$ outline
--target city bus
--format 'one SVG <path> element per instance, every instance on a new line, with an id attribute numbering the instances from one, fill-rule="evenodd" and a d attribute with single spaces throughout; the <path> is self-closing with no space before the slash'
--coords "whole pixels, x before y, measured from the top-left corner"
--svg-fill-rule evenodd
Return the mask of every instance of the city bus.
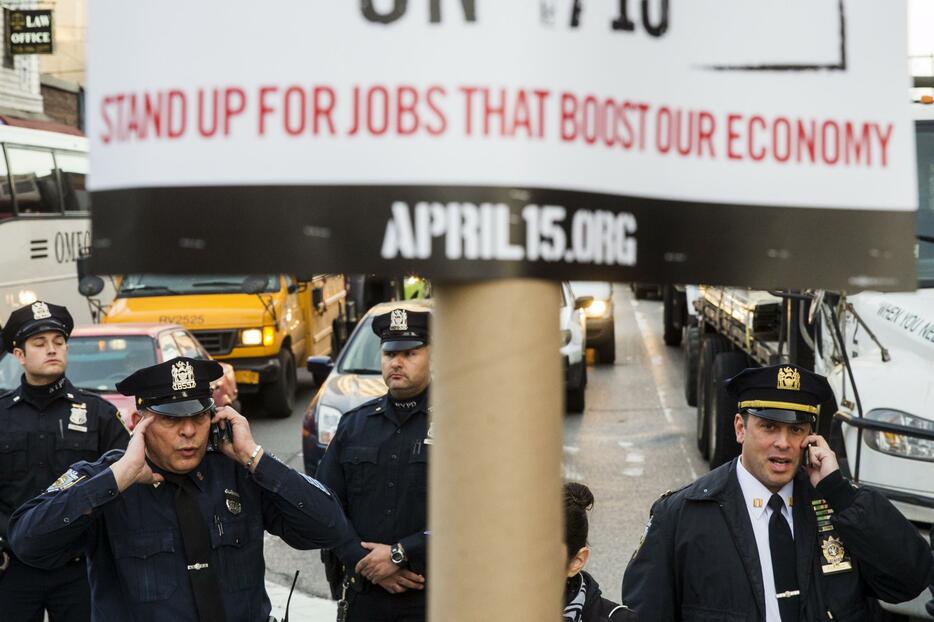
<path id="1" fill-rule="evenodd" d="M 0 323 L 5 322 L 12 310 L 40 299 L 67 306 L 78 323 L 88 323 L 92 319 L 87 302 L 79 293 L 76 260 L 89 249 L 91 239 L 89 197 L 85 186 L 88 170 L 88 141 L 83 136 L 0 124 L 0 276 Z"/>

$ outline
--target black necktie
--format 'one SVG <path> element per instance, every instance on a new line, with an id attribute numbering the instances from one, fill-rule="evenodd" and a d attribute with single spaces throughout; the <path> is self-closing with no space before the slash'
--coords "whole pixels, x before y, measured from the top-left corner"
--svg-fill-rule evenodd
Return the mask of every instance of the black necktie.
<path id="1" fill-rule="evenodd" d="M 796 572 L 796 557 L 794 540 L 788 523 L 782 514 L 785 505 L 783 499 L 777 494 L 773 494 L 768 503 L 772 511 L 769 523 L 769 539 L 775 587 L 782 622 L 797 622 L 799 618 L 799 605 L 798 584 Z"/>
<path id="2" fill-rule="evenodd" d="M 188 476 L 165 473 L 165 479 L 177 486 L 175 501 L 176 513 L 184 548 L 188 575 L 200 622 L 223 622 L 225 618 L 220 588 L 215 569 L 211 563 L 211 539 L 209 529 L 199 509 L 196 493 L 198 489 Z"/>

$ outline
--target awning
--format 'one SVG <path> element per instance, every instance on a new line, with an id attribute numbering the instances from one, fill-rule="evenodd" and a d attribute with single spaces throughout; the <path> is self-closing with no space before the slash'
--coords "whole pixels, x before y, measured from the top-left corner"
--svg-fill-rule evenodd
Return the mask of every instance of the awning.
<path id="1" fill-rule="evenodd" d="M 0 115 L 0 123 L 12 126 L 40 130 L 69 134 L 79 136 L 84 136 L 83 132 L 76 128 L 65 124 L 52 121 L 18 118 L 6 115 Z"/>

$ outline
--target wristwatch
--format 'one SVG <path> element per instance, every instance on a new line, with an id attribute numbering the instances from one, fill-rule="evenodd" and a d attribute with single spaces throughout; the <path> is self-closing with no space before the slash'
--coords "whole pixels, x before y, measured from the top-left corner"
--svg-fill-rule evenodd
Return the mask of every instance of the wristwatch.
<path id="1" fill-rule="evenodd" d="M 392 562 L 398 566 L 400 566 L 407 561 L 407 559 L 403 545 L 401 543 L 397 543 L 392 545 L 390 551 L 390 558 Z"/>

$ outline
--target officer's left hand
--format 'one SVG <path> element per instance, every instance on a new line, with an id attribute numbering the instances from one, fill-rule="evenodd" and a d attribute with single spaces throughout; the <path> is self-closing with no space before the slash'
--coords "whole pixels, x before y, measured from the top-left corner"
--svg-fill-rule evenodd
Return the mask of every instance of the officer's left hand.
<path id="1" fill-rule="evenodd" d="M 840 468 L 835 455 L 824 438 L 818 435 L 809 435 L 802 443 L 802 449 L 813 443 L 809 450 L 810 456 L 810 464 L 806 466 L 811 484 L 816 487 L 819 482 L 832 473 Z"/>
<path id="2" fill-rule="evenodd" d="M 371 552 L 359 562 L 355 568 L 356 573 L 357 573 L 374 583 L 379 583 L 391 576 L 401 569 L 391 561 L 391 549 L 390 545 L 377 543 L 363 542 L 362 546 Z"/>
<path id="3" fill-rule="evenodd" d="M 219 449 L 223 454 L 245 466 L 257 445 L 254 439 L 247 419 L 228 405 L 217 410 L 216 414 L 212 419 L 212 423 L 219 423 L 223 426 L 227 425 L 232 426 L 233 434 L 233 442 L 221 442 Z M 258 454 L 253 466 L 258 463 L 260 457 Z"/>

